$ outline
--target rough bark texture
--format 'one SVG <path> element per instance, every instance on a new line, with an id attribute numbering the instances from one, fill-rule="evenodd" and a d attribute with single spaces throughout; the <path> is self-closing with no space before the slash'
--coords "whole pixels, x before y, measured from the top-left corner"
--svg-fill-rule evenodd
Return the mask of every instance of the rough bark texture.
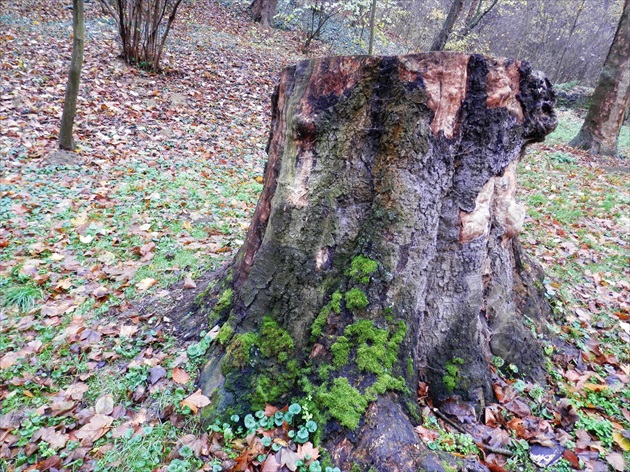
<path id="1" fill-rule="evenodd" d="M 63 150 L 73 150 L 73 129 L 82 66 L 84 49 L 84 9 L 83 0 L 73 0 L 73 42 L 71 62 L 69 69 L 59 136 L 59 148 Z"/>
<path id="2" fill-rule="evenodd" d="M 212 414 L 223 414 L 233 408 L 258 408 L 266 402 L 282 404 L 293 398 L 307 398 L 323 427 L 325 444 L 344 471 L 355 462 L 362 470 L 395 471 L 430 470 L 437 458 L 420 449 L 410 418 L 417 414 L 416 391 L 419 379 L 427 383 L 435 403 L 455 395 L 474 403 L 493 400 L 491 358 L 498 355 L 529 377 L 543 379 L 541 351 L 523 317 L 539 318 L 546 305 L 536 294 L 537 274 L 528 267 L 516 239 L 524 214 L 514 200 L 516 165 L 527 142 L 539 141 L 556 126 L 550 83 L 523 63 L 474 55 L 436 53 L 395 57 L 337 57 L 305 61 L 284 71 L 275 93 L 264 188 L 244 244 L 233 262 L 200 302 L 212 324 L 223 324 L 218 344 L 201 376 L 202 388 L 213 399 Z"/>
<path id="3" fill-rule="evenodd" d="M 265 27 L 269 27 L 272 20 L 276 13 L 277 0 L 253 0 L 249 7 L 250 13 L 254 21 L 261 23 L 261 25 Z"/>
<path id="4" fill-rule="evenodd" d="M 605 62 L 596 88 L 593 95 L 591 104 L 583 125 L 577 136 L 570 142 L 571 146 L 587 150 L 592 154 L 616 156 L 618 135 L 630 102 L 630 0 L 626 0 L 621 18 L 612 44 Z"/>

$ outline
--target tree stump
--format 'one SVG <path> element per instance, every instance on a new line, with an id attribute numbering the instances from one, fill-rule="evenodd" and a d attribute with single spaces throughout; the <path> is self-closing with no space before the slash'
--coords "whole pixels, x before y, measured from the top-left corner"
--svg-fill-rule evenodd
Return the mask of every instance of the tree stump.
<path id="1" fill-rule="evenodd" d="M 307 403 L 323 425 L 323 441 L 342 470 L 356 463 L 362 470 L 409 471 L 430 467 L 431 458 L 421 449 L 412 425 L 418 421 L 417 382 L 425 382 L 435 403 L 456 395 L 475 404 L 493 401 L 491 359 L 496 356 L 516 365 L 525 376 L 544 379 L 542 351 L 523 318 L 537 318 L 546 306 L 539 294 L 535 271 L 525 261 L 517 239 L 525 213 L 514 200 L 516 167 L 526 144 L 544 139 L 556 126 L 550 82 L 521 62 L 455 53 L 434 53 L 395 57 L 334 57 L 305 61 L 284 70 L 273 97 L 271 134 L 263 190 L 243 247 L 196 307 L 222 328 L 201 377 L 201 387 L 213 402 L 209 416 L 256 410 L 268 403 L 283 405 L 298 398 Z"/>

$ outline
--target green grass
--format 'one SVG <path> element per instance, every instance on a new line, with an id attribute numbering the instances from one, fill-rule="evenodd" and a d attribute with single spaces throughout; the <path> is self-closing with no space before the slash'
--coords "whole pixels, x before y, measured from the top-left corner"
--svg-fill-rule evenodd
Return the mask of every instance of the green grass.
<path id="1" fill-rule="evenodd" d="M 30 285 L 15 285 L 4 288 L 4 293 L 1 298 L 1 305 L 5 307 L 16 307 L 21 312 L 27 312 L 35 306 L 37 300 L 42 299 L 43 293 L 40 288 Z"/>
<path id="2" fill-rule="evenodd" d="M 556 130 L 546 138 L 546 143 L 552 145 L 564 145 L 569 143 L 578 133 L 583 123 L 583 119 L 576 115 L 574 111 L 570 110 L 556 110 L 559 120 Z M 621 155 L 630 160 L 630 126 L 626 125 L 621 127 L 618 139 L 618 150 Z M 566 153 L 561 153 L 566 155 Z"/>

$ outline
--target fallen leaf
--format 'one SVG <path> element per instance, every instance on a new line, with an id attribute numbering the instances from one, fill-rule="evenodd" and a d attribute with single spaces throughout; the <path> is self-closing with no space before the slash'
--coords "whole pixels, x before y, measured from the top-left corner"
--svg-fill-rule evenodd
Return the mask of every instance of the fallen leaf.
<path id="1" fill-rule="evenodd" d="M 138 327 L 134 325 L 122 325 L 120 328 L 120 336 L 129 338 L 135 334 L 138 330 Z"/>
<path id="2" fill-rule="evenodd" d="M 622 450 L 627 452 L 630 451 L 630 433 L 625 431 L 621 432 L 616 431 L 611 434 L 614 440 L 619 446 Z"/>
<path id="3" fill-rule="evenodd" d="M 136 284 L 136 288 L 141 291 L 145 291 L 156 284 L 158 280 L 148 277 L 143 279 L 138 283 Z"/>
<path id="4" fill-rule="evenodd" d="M 262 468 L 261 472 L 277 472 L 281 468 L 281 464 L 277 461 L 276 456 L 273 454 L 269 454 L 266 459 L 262 467 Z"/>
<path id="5" fill-rule="evenodd" d="M 581 468 L 580 464 L 579 459 L 575 453 L 567 449 L 565 449 L 563 453 L 563 458 L 569 462 L 574 469 L 579 469 Z"/>
<path id="6" fill-rule="evenodd" d="M 211 403 L 208 397 L 207 397 L 201 393 L 201 389 L 196 391 L 196 392 L 180 402 L 181 407 L 187 406 L 192 412 L 196 414 L 199 408 L 203 408 Z"/>
<path id="7" fill-rule="evenodd" d="M 190 380 L 190 376 L 187 372 L 182 369 L 178 367 L 175 367 L 172 371 L 172 377 L 173 381 L 179 384 L 186 384 Z"/>
<path id="8" fill-rule="evenodd" d="M 81 235 L 79 238 L 81 242 L 85 244 L 89 244 L 94 238 L 93 236 L 87 235 Z"/>
<path id="9" fill-rule="evenodd" d="M 65 395 L 70 398 L 74 400 L 81 400 L 83 396 L 89 389 L 88 385 L 82 382 L 79 382 L 72 385 L 66 390 Z"/>
<path id="10" fill-rule="evenodd" d="M 63 448 L 66 444 L 69 439 L 69 435 L 56 431 L 54 427 L 47 427 L 49 428 L 44 428 L 40 437 L 41 440 L 47 442 L 53 450 L 57 450 Z"/>
<path id="11" fill-rule="evenodd" d="M 0 359 L 0 369 L 6 369 L 12 366 L 16 363 L 20 356 L 17 352 L 10 352 L 6 354 L 1 358 Z"/>
<path id="12" fill-rule="evenodd" d="M 626 466 L 625 462 L 623 458 L 622 454 L 616 452 L 612 452 L 606 455 L 606 460 L 616 471 L 623 472 L 626 470 L 625 466 Z"/>
<path id="13" fill-rule="evenodd" d="M 98 398 L 95 405 L 95 410 L 96 414 L 109 415 L 113 412 L 114 404 L 113 396 L 109 393 Z"/>
<path id="14" fill-rule="evenodd" d="M 297 455 L 303 460 L 307 463 L 310 461 L 314 461 L 318 459 L 319 455 L 319 449 L 314 447 L 310 441 L 298 446 Z"/>
<path id="15" fill-rule="evenodd" d="M 156 367 L 152 367 L 149 371 L 149 382 L 152 386 L 153 385 L 163 378 L 165 378 L 167 373 L 166 372 L 166 371 L 163 367 L 159 366 L 154 366 Z"/>
<path id="16" fill-rule="evenodd" d="M 427 428 L 421 425 L 415 426 L 415 430 L 420 437 L 424 442 L 432 442 L 439 438 L 440 434 L 436 431 L 432 429 Z"/>
<path id="17" fill-rule="evenodd" d="M 74 433 L 77 438 L 81 440 L 81 445 L 88 446 L 101 437 L 106 433 L 113 421 L 112 417 L 100 414 L 96 414 L 91 418 L 89 422 Z"/>
<path id="18" fill-rule="evenodd" d="M 300 459 L 299 455 L 287 448 L 283 448 L 278 452 L 277 456 L 280 460 L 282 466 L 286 466 L 291 472 L 295 472 L 298 467 L 297 463 Z"/>
<path id="19" fill-rule="evenodd" d="M 188 289 L 193 289 L 197 287 L 196 283 L 193 281 L 191 276 L 189 275 L 191 274 L 187 274 L 184 281 L 183 288 Z"/>

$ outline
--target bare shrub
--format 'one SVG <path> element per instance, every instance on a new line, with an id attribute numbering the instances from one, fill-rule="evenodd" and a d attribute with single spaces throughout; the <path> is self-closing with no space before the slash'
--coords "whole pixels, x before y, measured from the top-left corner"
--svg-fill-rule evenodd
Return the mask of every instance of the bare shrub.
<path id="1" fill-rule="evenodd" d="M 117 24 L 122 47 L 122 57 L 128 63 L 150 70 L 160 70 L 160 61 L 168 33 L 174 20 L 179 6 L 182 0 L 100 0 L 105 10 L 113 17 Z"/>

